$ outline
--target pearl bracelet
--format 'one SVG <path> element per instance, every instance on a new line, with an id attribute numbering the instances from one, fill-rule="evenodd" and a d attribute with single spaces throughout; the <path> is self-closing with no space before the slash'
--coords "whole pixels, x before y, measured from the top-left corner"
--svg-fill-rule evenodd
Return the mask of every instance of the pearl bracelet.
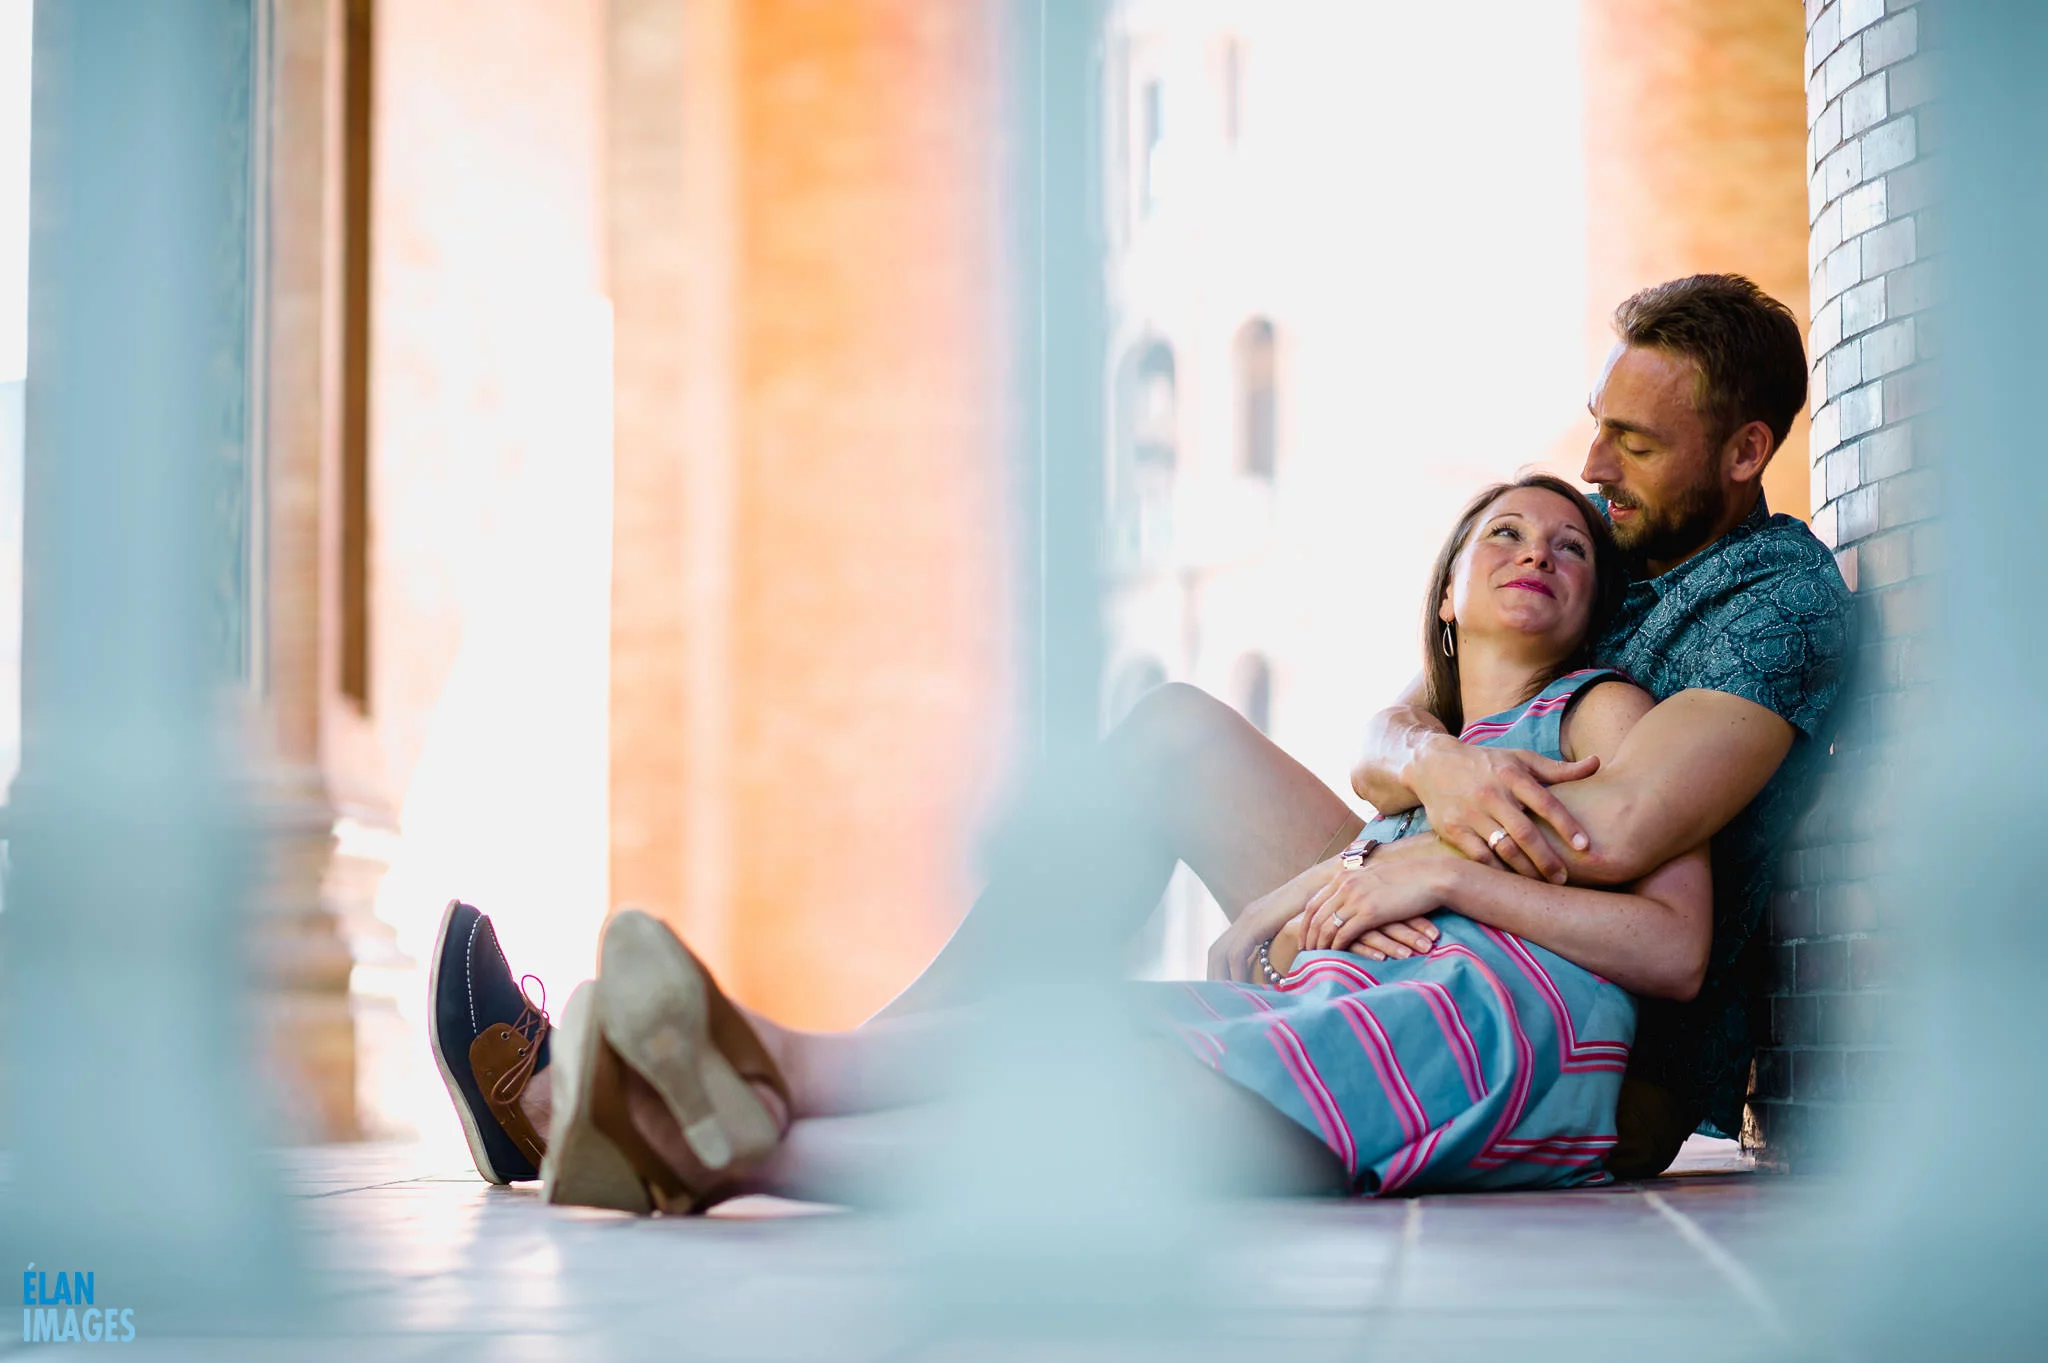
<path id="1" fill-rule="evenodd" d="M 1283 978 L 1271 965 L 1269 955 L 1271 939 L 1260 942 L 1256 950 L 1256 960 L 1269 985 L 1279 986 Z"/>

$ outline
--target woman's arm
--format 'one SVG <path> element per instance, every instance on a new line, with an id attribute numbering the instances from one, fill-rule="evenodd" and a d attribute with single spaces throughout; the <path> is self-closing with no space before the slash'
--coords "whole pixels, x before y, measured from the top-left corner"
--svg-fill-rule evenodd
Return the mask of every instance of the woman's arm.
<path id="1" fill-rule="evenodd" d="M 1627 890 L 1607 891 L 1550 884 L 1454 858 L 1433 858 L 1384 867 L 1367 866 L 1342 874 L 1304 919 L 1298 934 L 1306 949 L 1348 949 L 1355 940 L 1390 915 L 1410 916 L 1417 901 L 1425 899 L 1536 943 L 1640 995 L 1686 1000 L 1696 995 L 1705 974 L 1712 929 L 1711 869 L 1705 845 L 1666 864 Z"/>
<path id="2" fill-rule="evenodd" d="M 1224 933 L 1211 945 L 1208 958 L 1208 977 L 1213 980 L 1265 983 L 1253 978 L 1256 968 L 1253 962 L 1257 947 L 1273 937 L 1291 920 L 1298 918 L 1311 897 L 1330 883 L 1342 868 L 1339 859 L 1334 857 L 1308 868 L 1282 885 L 1248 904 Z"/>
<path id="3" fill-rule="evenodd" d="M 1308 902 L 1343 870 L 1340 857 L 1332 857 L 1303 871 L 1283 885 L 1247 905 L 1228 929 L 1210 947 L 1207 978 L 1264 984 L 1253 961 L 1259 945 L 1277 937 L 1290 922 L 1300 919 Z M 1354 949 L 1377 960 L 1389 954 L 1404 956 L 1426 952 L 1440 931 L 1422 915 L 1423 909 L 1410 918 L 1381 924 L 1363 936 Z M 1277 966 L 1279 957 L 1277 940 L 1272 958 Z M 1288 949 L 1289 960 L 1297 947 Z"/>

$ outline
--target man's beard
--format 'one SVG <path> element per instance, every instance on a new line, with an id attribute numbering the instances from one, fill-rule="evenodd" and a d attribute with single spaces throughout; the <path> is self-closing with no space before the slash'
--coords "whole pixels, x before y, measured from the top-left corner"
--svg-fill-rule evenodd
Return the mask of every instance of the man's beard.
<path id="1" fill-rule="evenodd" d="M 1610 522 L 1615 542 L 1623 552 L 1643 562 L 1668 563 L 1683 559 L 1704 546 L 1710 533 L 1726 511 L 1727 498 L 1718 481 L 1708 478 L 1685 490 L 1672 504 L 1655 512 L 1619 488 L 1601 484 L 1599 490 L 1611 504 L 1636 508 L 1639 514 L 1626 523 Z"/>

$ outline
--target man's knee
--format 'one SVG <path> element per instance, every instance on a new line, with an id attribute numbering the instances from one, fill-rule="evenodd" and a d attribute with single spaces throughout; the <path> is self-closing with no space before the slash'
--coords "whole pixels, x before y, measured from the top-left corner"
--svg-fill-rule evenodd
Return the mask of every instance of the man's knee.
<path id="1" fill-rule="evenodd" d="M 1643 1179 L 1658 1176 L 1673 1162 L 1687 1137 L 1698 1127 L 1702 1115 L 1670 1088 L 1625 1076 L 1617 1106 L 1617 1144 L 1606 1161 L 1609 1171 L 1619 1179 Z"/>

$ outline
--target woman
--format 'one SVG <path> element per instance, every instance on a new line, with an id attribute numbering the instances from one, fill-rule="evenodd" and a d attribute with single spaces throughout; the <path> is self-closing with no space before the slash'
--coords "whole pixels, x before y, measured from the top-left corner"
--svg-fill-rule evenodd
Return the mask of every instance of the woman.
<path id="1" fill-rule="evenodd" d="M 1219 1070 L 1317 1134 L 1337 1155 L 1360 1190 L 1570 1185 L 1603 1177 L 1599 1159 L 1614 1143 L 1614 1109 L 1634 1027 L 1634 994 L 1690 999 L 1703 978 L 1711 932 L 1711 879 L 1704 846 L 1676 859 L 1624 892 L 1553 885 L 1449 855 L 1418 810 L 1369 824 L 1345 853 L 1312 867 L 1244 910 L 1226 937 L 1251 947 L 1253 991 L 1231 981 L 1186 986 L 1176 1013 L 1186 1042 Z M 1584 643 L 1620 584 L 1602 517 L 1567 483 L 1537 475 L 1475 497 L 1439 555 L 1426 603 L 1428 705 L 1464 742 L 1527 749 L 1561 760 L 1610 757 L 1653 699 L 1614 672 L 1580 667 Z M 1372 933 L 1394 933 L 1390 950 L 1348 951 Z"/>
<path id="2" fill-rule="evenodd" d="M 1292 1159 L 1309 1136 L 1350 1190 L 1555 1186 L 1599 1179 L 1635 1015 L 1630 993 L 1690 998 L 1704 972 L 1711 925 L 1706 849 L 1694 849 L 1623 892 L 1552 885 L 1462 860 L 1437 844 L 1417 811 L 1370 824 L 1356 842 L 1243 908 L 1212 958 L 1230 979 L 1154 988 L 1170 1035 L 1232 1084 L 1205 1086 L 1221 1102 L 1249 1101 L 1269 1125 L 1275 1159 Z M 948 1022 L 912 1014 L 840 1034 L 799 1034 L 731 1006 L 683 945 L 658 921 L 628 911 L 607 926 L 598 979 L 570 999 L 552 1073 L 519 1100 L 541 1130 L 556 1106 L 544 1171 L 549 1200 L 632 1209 L 697 1209 L 742 1189 L 832 1196 L 847 1132 L 880 1144 L 914 1125 Z M 1579 668 L 1585 643 L 1624 585 L 1604 521 L 1571 485 L 1540 474 L 1488 489 L 1470 503 L 1439 556 L 1427 599 L 1425 640 L 1430 707 L 1468 742 L 1527 747 L 1564 759 L 1609 757 L 1652 700 L 1615 673 Z"/>

